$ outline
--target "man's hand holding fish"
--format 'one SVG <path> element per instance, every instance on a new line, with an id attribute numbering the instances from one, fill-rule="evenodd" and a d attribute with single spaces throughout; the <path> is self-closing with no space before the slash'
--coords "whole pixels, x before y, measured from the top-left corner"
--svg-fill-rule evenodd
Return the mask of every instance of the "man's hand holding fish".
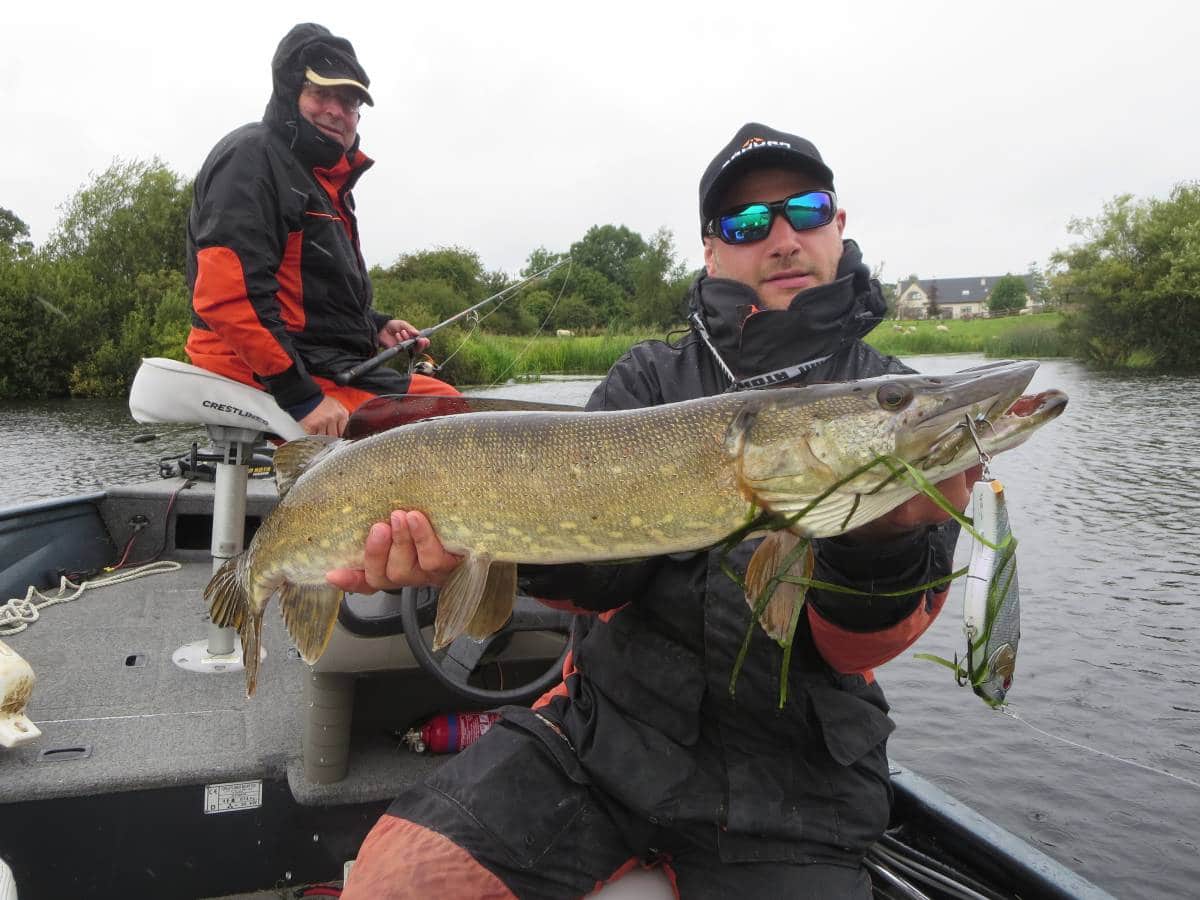
<path id="1" fill-rule="evenodd" d="M 391 513 L 388 521 L 375 523 L 369 531 L 364 550 L 362 568 L 338 568 L 327 573 L 327 580 L 345 592 L 363 593 L 429 585 L 441 586 L 452 571 L 462 562 L 462 557 L 448 553 L 438 539 L 426 516 L 418 511 L 398 511 Z"/>

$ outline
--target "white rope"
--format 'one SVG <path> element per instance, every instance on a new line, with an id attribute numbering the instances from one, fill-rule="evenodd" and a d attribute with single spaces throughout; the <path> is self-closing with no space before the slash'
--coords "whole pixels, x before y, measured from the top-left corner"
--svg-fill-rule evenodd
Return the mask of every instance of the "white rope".
<path id="1" fill-rule="evenodd" d="M 57 594 L 49 596 L 30 586 L 24 598 L 12 598 L 0 608 L 0 636 L 9 636 L 23 631 L 40 618 L 40 611 L 50 606 L 75 601 L 88 590 L 112 585 L 155 574 L 160 574 L 181 569 L 181 563 L 170 561 L 158 561 L 127 570 L 119 571 L 93 579 L 76 583 L 62 575 Z"/>
<path id="2" fill-rule="evenodd" d="M 1014 712 L 1010 707 L 997 707 L 997 711 L 1023 724 L 1035 732 L 1070 746 L 1090 752 L 1117 762 L 1171 778 L 1193 787 L 1200 788 L 1200 783 L 1174 773 L 1167 770 L 1151 766 L 1092 747 L 1051 733 L 1034 725 Z"/>

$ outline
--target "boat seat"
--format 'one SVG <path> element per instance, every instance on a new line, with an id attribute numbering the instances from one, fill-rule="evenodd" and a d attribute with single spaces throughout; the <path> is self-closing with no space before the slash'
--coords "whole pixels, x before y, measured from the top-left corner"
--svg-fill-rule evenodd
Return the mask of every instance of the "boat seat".
<path id="1" fill-rule="evenodd" d="M 143 358 L 130 390 L 129 406 L 134 419 L 143 424 L 198 424 L 209 428 L 239 429 L 262 434 L 273 434 L 285 440 L 293 440 L 304 436 L 304 429 L 277 404 L 269 393 L 186 363 L 164 358 Z"/>
<path id="2" fill-rule="evenodd" d="M 200 425 L 206 429 L 218 458 L 213 492 L 211 551 L 213 572 L 243 550 L 249 467 L 258 444 L 268 435 L 291 441 L 306 434 L 297 421 L 281 409 L 270 394 L 192 365 L 165 358 L 144 358 L 131 385 L 129 405 L 132 416 L 138 423 Z M 208 636 L 178 649 L 174 657 L 180 666 L 202 672 L 229 672 L 242 670 L 241 649 L 236 643 L 234 628 L 219 628 L 209 622 Z"/>

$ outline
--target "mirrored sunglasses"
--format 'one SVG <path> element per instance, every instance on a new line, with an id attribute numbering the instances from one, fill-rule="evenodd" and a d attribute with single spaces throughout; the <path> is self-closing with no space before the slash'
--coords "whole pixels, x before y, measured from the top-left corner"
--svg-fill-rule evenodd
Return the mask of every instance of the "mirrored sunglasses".
<path id="1" fill-rule="evenodd" d="M 781 213 L 795 231 L 802 231 L 818 228 L 832 222 L 837 209 L 834 192 L 823 190 L 816 190 L 796 194 L 776 202 L 757 202 L 733 208 L 716 216 L 709 222 L 706 230 L 708 234 L 717 236 L 726 243 L 735 245 L 760 241 L 768 236 L 777 214 Z"/>

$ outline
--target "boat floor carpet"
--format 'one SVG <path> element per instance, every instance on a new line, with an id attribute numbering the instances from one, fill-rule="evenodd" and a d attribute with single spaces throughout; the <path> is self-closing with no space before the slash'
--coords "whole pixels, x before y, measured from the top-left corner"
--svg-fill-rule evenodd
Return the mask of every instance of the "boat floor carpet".
<path id="1" fill-rule="evenodd" d="M 179 570 L 86 591 L 77 601 L 43 608 L 39 621 L 5 641 L 29 662 L 37 679 L 27 712 L 43 736 L 12 749 L 0 749 L 0 795 L 5 803 L 186 785 L 287 778 L 297 802 L 307 805 L 332 805 L 383 800 L 436 765 L 436 759 L 400 750 L 398 739 L 386 731 L 353 735 L 350 774 L 335 784 L 317 785 L 305 781 L 301 756 L 304 715 L 304 683 L 310 670 L 292 648 L 273 599 L 264 616 L 263 642 L 266 649 L 254 698 L 245 697 L 244 672 L 196 673 L 177 666 L 171 658 L 179 647 L 207 637 L 207 618 L 202 593 L 212 571 L 208 562 L 185 562 Z"/>

